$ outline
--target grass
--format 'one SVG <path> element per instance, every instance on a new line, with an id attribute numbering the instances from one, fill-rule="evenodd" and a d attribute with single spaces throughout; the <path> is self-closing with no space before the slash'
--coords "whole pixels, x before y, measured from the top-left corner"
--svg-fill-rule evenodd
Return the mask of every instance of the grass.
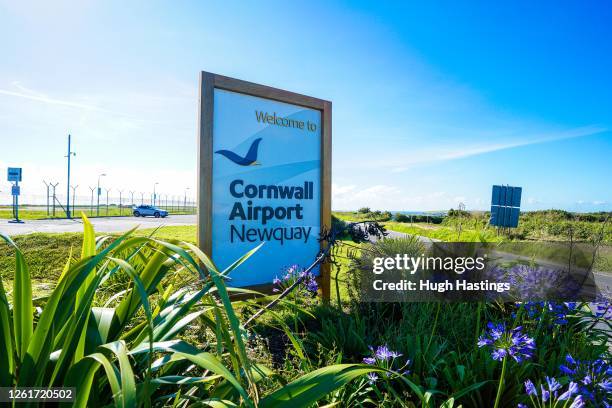
<path id="1" fill-rule="evenodd" d="M 414 235 L 418 235 L 447 242 L 501 242 L 503 238 L 496 235 L 494 231 L 490 229 L 478 230 L 462 228 L 461 233 L 456 229 L 437 225 L 435 226 L 428 224 L 424 225 L 420 224 L 414 224 L 394 222 L 387 222 L 383 224 L 387 229 L 398 232 Z"/>
<path id="2" fill-rule="evenodd" d="M 82 233 L 34 233 L 25 235 L 18 235 L 12 238 L 23 252 L 33 280 L 39 283 L 43 289 L 50 283 L 55 283 L 65 265 L 67 258 L 72 251 L 73 256 L 79 256 L 82 243 Z M 196 243 L 196 226 L 169 226 L 158 229 L 147 229 L 137 230 L 135 235 L 142 236 L 148 236 L 155 232 L 155 238 L 163 240 L 169 240 L 173 239 Z M 14 250 L 6 245 L 0 245 L 0 277 L 10 280 L 14 266 Z M 100 236 L 109 234 L 96 234 Z"/>
<path id="3" fill-rule="evenodd" d="M 58 233 L 54 234 L 44 233 L 35 233 L 31 234 L 14 236 L 13 240 L 24 253 L 25 259 L 28 265 L 32 279 L 51 282 L 55 282 L 59 276 L 66 262 L 68 256 L 72 250 L 74 254 L 79 255 L 82 242 L 82 233 Z M 0 245 L 0 277 L 5 278 L 12 279 L 12 276 L 7 276 L 7 272 L 11 274 L 15 267 L 14 250 L 6 245 Z"/>
<path id="4" fill-rule="evenodd" d="M 154 228 L 138 230 L 136 232 L 137 235 L 146 236 L 154 233 L 154 237 L 164 240 L 169 240 L 174 239 L 187 242 L 196 243 L 197 238 L 196 225 L 189 225 L 187 226 L 165 226 L 161 228 L 157 229 Z"/>

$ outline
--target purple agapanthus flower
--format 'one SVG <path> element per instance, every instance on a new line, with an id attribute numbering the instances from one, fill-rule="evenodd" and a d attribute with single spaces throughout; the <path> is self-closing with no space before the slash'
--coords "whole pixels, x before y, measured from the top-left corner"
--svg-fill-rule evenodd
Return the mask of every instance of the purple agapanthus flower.
<path id="1" fill-rule="evenodd" d="M 559 400 L 567 400 L 573 395 L 577 394 L 579 390 L 578 385 L 578 384 L 574 382 L 570 382 L 566 391 L 559 396 Z"/>
<path id="2" fill-rule="evenodd" d="M 516 300 L 535 301 L 550 299 L 575 299 L 580 292 L 582 285 L 562 268 L 551 268 L 540 266 L 536 266 L 521 264 L 514 264 L 509 267 L 507 266 L 497 265 L 487 272 L 489 279 L 497 281 L 504 281 L 509 283 L 511 287 L 510 295 Z"/>
<path id="3" fill-rule="evenodd" d="M 524 384 L 525 386 L 525 392 L 529 398 L 533 401 L 539 400 L 542 403 L 538 406 L 556 406 L 556 403 L 560 401 L 570 401 L 573 397 L 572 406 L 576 408 L 580 408 L 584 406 L 584 401 L 582 395 L 577 395 L 578 391 L 577 384 L 571 381 L 567 389 L 562 393 L 562 385 L 558 382 L 556 378 L 547 376 L 544 383 L 540 384 L 539 390 L 530 379 L 526 380 Z M 527 407 L 524 404 L 519 404 L 519 406 Z"/>
<path id="4" fill-rule="evenodd" d="M 532 381 L 528 379 L 524 384 L 527 395 L 532 396 L 536 396 L 538 393 L 536 388 Z"/>
<path id="5" fill-rule="evenodd" d="M 563 374 L 568 376 L 576 385 L 578 389 L 578 393 L 592 402 L 596 403 L 604 402 L 609 399 L 609 396 L 612 391 L 612 368 L 608 360 L 602 357 L 594 360 L 579 360 L 568 354 L 565 360 L 565 364 L 560 365 L 560 370 Z"/>
<path id="6" fill-rule="evenodd" d="M 491 357 L 495 360 L 501 361 L 508 356 L 512 358 L 517 362 L 520 363 L 533 357 L 535 349 L 535 343 L 534 339 L 522 333 L 522 326 L 507 330 L 504 323 L 496 323 L 489 322 L 487 326 L 488 330 L 478 340 L 478 347 L 488 347 L 491 351 Z"/>
<path id="7" fill-rule="evenodd" d="M 367 375 L 369 384 L 372 385 L 378 380 L 378 375 L 375 373 L 370 373 Z"/>
<path id="8" fill-rule="evenodd" d="M 383 345 L 384 346 L 380 346 L 376 349 L 375 354 L 376 358 L 382 360 L 387 360 L 391 358 L 391 352 L 387 346 Z"/>
<path id="9" fill-rule="evenodd" d="M 392 350 L 386 345 L 380 345 L 375 348 L 371 346 L 369 348 L 371 352 L 370 356 L 363 358 L 363 363 L 371 365 L 375 365 L 385 369 L 403 373 L 403 375 L 407 375 L 409 371 L 405 369 L 410 365 L 411 361 L 407 358 L 402 365 L 399 358 L 403 355 L 400 353 Z M 386 372 L 385 376 L 389 377 L 390 373 Z"/>
<path id="10" fill-rule="evenodd" d="M 566 325 L 568 322 L 568 316 L 576 310 L 577 303 L 573 302 L 567 302 L 563 303 L 550 301 L 551 302 L 533 301 L 528 302 L 518 303 L 519 307 L 522 307 L 527 316 L 531 319 L 539 322 L 543 316 L 549 316 L 553 324 L 558 325 Z M 516 312 L 512 314 L 514 318 L 517 316 Z"/>
<path id="11" fill-rule="evenodd" d="M 582 395 L 578 395 L 574 400 L 570 406 L 569 408 L 582 408 L 586 406 L 586 404 Z"/>
<path id="12" fill-rule="evenodd" d="M 300 293 L 312 296 L 316 296 L 318 289 L 318 285 L 316 281 L 316 277 L 312 272 L 308 272 L 297 265 L 292 265 L 284 269 L 281 278 L 275 277 L 273 281 L 274 288 L 273 289 L 274 292 L 279 292 L 292 285 L 298 280 L 300 280 L 299 286 L 296 290 L 296 293 Z"/>

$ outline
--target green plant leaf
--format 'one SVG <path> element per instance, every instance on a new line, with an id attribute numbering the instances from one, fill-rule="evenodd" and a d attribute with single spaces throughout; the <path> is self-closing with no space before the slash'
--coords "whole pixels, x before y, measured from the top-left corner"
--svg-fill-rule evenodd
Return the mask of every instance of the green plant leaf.
<path id="1" fill-rule="evenodd" d="M 264 398 L 260 402 L 259 408 L 286 407 L 292 408 L 299 407 L 306 407 L 320 400 L 331 392 L 355 379 L 371 372 L 380 371 L 385 371 L 380 368 L 358 364 L 339 364 L 322 368 L 302 376 Z"/>
<path id="2" fill-rule="evenodd" d="M 253 405 L 246 391 L 239 382 L 233 375 L 214 355 L 207 352 L 202 352 L 195 347 L 183 341 L 176 340 L 172 341 L 152 343 L 152 352 L 157 352 L 161 351 L 175 354 L 188 360 L 200 367 L 219 375 L 232 384 L 242 397 L 246 406 L 252 407 Z M 132 350 L 129 354 L 149 353 L 150 351 L 146 344 Z"/>
<path id="3" fill-rule="evenodd" d="M 13 330 L 15 342 L 15 348 L 18 358 L 23 361 L 33 332 L 33 315 L 32 292 L 30 276 L 23 254 L 11 239 L 7 236 L 0 234 L 1 237 L 14 249 L 16 262 L 15 271 L 15 275 L 13 283 Z"/>
<path id="4" fill-rule="evenodd" d="M 7 387 L 12 385 L 15 366 L 14 363 L 14 352 L 13 339 L 10 326 L 11 324 L 11 318 L 10 309 L 3 285 L 2 280 L 0 276 L 0 343 L 0 386 Z"/>

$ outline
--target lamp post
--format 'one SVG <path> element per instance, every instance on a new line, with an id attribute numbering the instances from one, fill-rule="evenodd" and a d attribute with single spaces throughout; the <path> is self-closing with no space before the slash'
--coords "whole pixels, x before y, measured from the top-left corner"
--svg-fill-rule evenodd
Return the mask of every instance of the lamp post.
<path id="1" fill-rule="evenodd" d="M 191 189 L 188 186 L 186 189 L 185 187 L 184 196 L 184 206 L 183 211 L 186 212 L 186 199 L 187 191 Z"/>
<path id="2" fill-rule="evenodd" d="M 134 206 L 135 205 L 134 200 L 134 195 L 135 191 L 129 191 L 129 192 L 131 196 L 131 206 Z"/>
<path id="3" fill-rule="evenodd" d="M 160 182 L 155 182 L 153 186 L 153 206 L 155 206 L 156 200 L 156 185 L 160 184 L 158 183 Z"/>
<path id="4" fill-rule="evenodd" d="M 68 138 L 68 147 L 67 156 L 67 186 L 66 209 L 66 215 L 69 220 L 71 218 L 70 203 L 70 172 L 71 160 L 71 156 L 76 156 L 76 153 L 71 151 L 71 136 L 69 133 Z"/>
<path id="5" fill-rule="evenodd" d="M 101 192 L 100 187 L 100 178 L 106 176 L 106 175 L 107 174 L 103 173 L 98 176 L 97 193 L 97 203 L 96 216 L 99 216 L 99 204 Z"/>

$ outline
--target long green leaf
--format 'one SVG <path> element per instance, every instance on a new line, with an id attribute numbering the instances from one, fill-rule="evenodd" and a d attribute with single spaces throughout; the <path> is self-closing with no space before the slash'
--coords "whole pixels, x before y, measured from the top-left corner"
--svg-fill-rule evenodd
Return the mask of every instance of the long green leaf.
<path id="1" fill-rule="evenodd" d="M 93 226 L 84 213 L 82 213 L 82 218 L 84 226 L 83 241 L 82 248 L 81 259 L 87 259 L 95 255 L 96 251 L 95 240 L 96 242 Z M 82 358 L 85 352 L 86 333 L 89 314 L 87 314 L 85 323 L 83 327 L 83 331 L 80 337 L 74 356 L 74 361 L 77 361 Z M 94 279 L 95 268 L 87 277 L 83 285 L 76 294 L 76 303 L 78 304 L 84 295 L 86 290 Z"/>
<path id="2" fill-rule="evenodd" d="M 252 385 L 254 381 L 251 376 L 250 364 L 250 360 L 247 355 L 245 345 L 242 336 L 243 329 L 235 312 L 227 291 L 225 284 L 217 269 L 210 259 L 195 245 L 186 242 L 185 245 L 192 250 L 200 260 L 208 269 L 211 278 L 215 284 L 217 291 L 222 303 L 234 335 L 234 339 L 240 360 L 246 373 L 248 381 Z M 240 262 L 236 262 L 234 267 L 236 267 L 245 261 L 249 257 L 255 253 L 255 251 L 261 247 L 262 243 L 253 250 L 249 252 L 245 256 L 241 257 Z M 225 272 L 229 274 L 233 269 L 228 268 Z"/>
<path id="3" fill-rule="evenodd" d="M 0 386 L 7 387 L 12 385 L 15 367 L 14 362 L 14 352 L 13 339 L 10 326 L 11 322 L 11 316 L 8 301 L 4 289 L 1 277 L 0 278 L 0 340 L 1 344 L 0 353 Z"/>
<path id="4" fill-rule="evenodd" d="M 13 326 L 15 342 L 15 347 L 19 360 L 24 360 L 33 330 L 33 314 L 32 293 L 30 275 L 23 254 L 9 237 L 0 234 L 0 235 L 15 251 L 16 266 L 15 269 L 15 277 L 13 283 Z"/>
<path id="5" fill-rule="evenodd" d="M 125 343 L 121 341 L 114 342 L 101 346 L 111 351 L 117 358 L 118 364 L 119 362 L 121 387 L 120 392 L 120 398 L 118 399 L 118 395 L 115 395 L 116 401 L 119 401 L 122 408 L 129 408 L 137 406 L 136 399 L 136 384 L 134 374 L 130 364 Z"/>
<path id="6" fill-rule="evenodd" d="M 331 392 L 355 379 L 371 372 L 384 370 L 375 367 L 358 364 L 340 364 L 326 367 L 319 369 L 300 377 L 261 400 L 259 406 L 260 408 L 285 407 L 291 408 L 308 406 L 320 400 Z"/>
<path id="7" fill-rule="evenodd" d="M 214 373 L 221 376 L 234 386 L 234 387 L 243 398 L 245 406 L 253 407 L 253 405 L 247 393 L 238 380 L 233 375 L 214 355 L 207 352 L 202 352 L 195 347 L 183 341 L 178 341 L 174 341 L 160 342 L 154 343 L 152 347 L 154 352 L 162 351 L 172 353 L 188 360 L 202 368 L 209 370 Z M 150 352 L 149 348 L 144 345 L 131 351 L 130 354 L 137 354 L 146 352 Z"/>

